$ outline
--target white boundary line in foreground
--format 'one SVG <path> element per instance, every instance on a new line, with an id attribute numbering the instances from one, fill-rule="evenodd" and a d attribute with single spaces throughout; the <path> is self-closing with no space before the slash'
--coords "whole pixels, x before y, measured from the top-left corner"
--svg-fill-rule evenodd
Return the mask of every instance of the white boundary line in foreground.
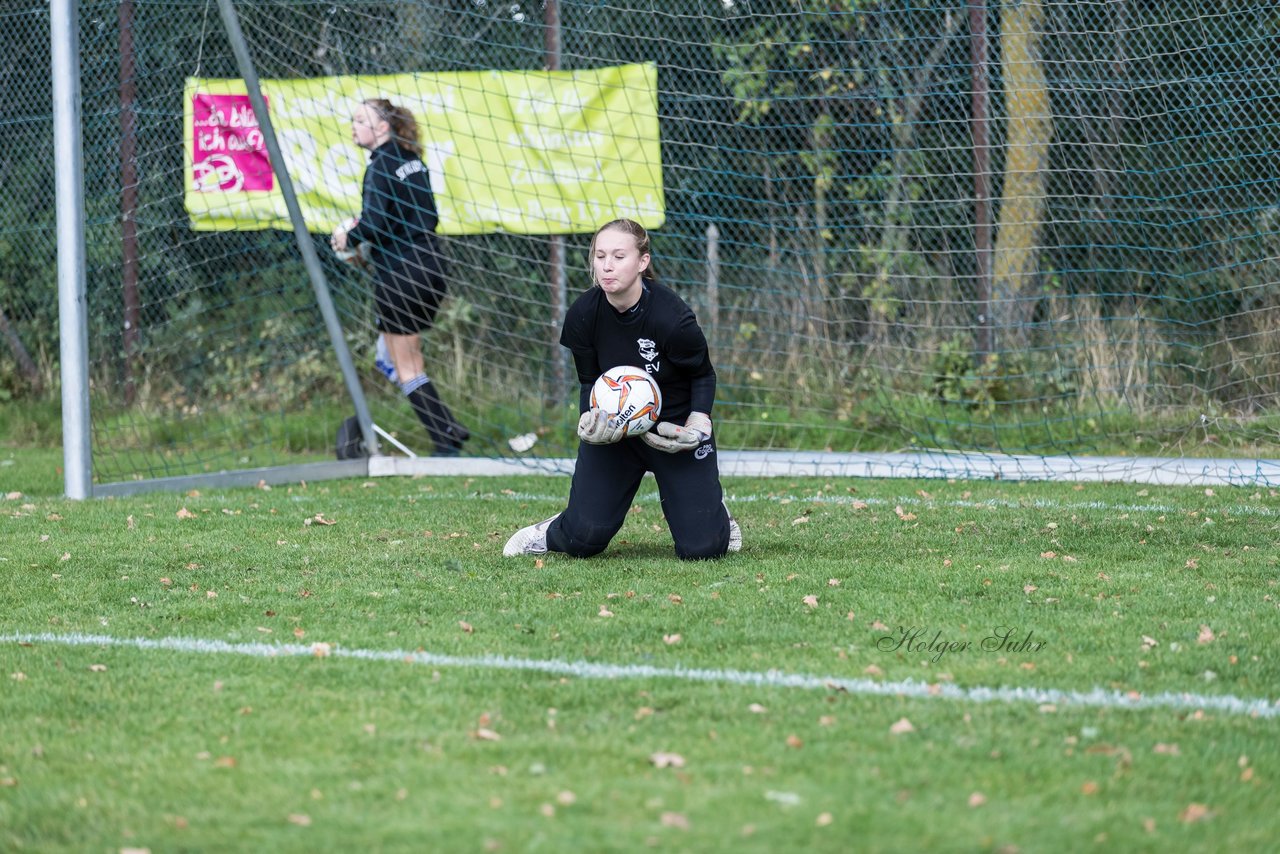
<path id="1" fill-rule="evenodd" d="M 208 654 L 229 654 L 260 658 L 295 657 L 329 657 L 447 667 L 536 672 L 587 679 L 666 679 L 756 687 L 836 690 L 866 696 L 900 696 L 919 699 L 941 699 L 986 703 L 1028 704 L 1134 710 L 1144 709 L 1199 710 L 1263 718 L 1280 718 L 1280 700 L 1203 695 L 1188 692 L 1145 695 L 1096 688 L 1085 692 L 1028 687 L 961 687 L 948 683 L 928 683 L 912 680 L 882 682 L 861 678 L 840 678 L 767 671 L 716 670 L 517 658 L 499 655 L 459 656 L 400 650 L 385 651 L 322 645 L 240 643 L 179 637 L 152 639 L 79 634 L 16 634 L 0 635 L 0 641 L 28 644 L 112 647 Z"/>

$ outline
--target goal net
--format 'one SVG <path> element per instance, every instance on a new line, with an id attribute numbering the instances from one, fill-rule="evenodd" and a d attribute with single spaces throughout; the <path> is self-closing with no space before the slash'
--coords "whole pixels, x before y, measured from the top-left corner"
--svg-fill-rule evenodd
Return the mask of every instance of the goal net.
<path id="1" fill-rule="evenodd" d="M 427 372 L 472 436 L 461 462 L 508 461 L 553 470 L 575 453 L 576 377 L 557 339 L 564 306 L 590 285 L 586 249 L 595 226 L 625 215 L 651 226 L 658 275 L 693 306 L 708 336 L 719 378 L 715 417 L 724 472 L 1138 477 L 1139 466 L 1235 482 L 1274 482 L 1280 376 L 1280 3 L 830 2 L 811 0 L 440 2 L 425 0 L 256 0 L 232 5 L 283 153 L 283 174 L 258 169 L 266 150 L 219 0 L 81 0 L 80 10 L 93 462 L 97 487 L 314 463 L 316 476 L 354 469 L 333 464 L 335 431 L 356 409 L 340 363 L 348 351 L 391 471 L 432 449 L 404 395 L 376 368 L 370 273 L 333 256 L 328 230 L 357 209 L 366 154 L 351 141 L 351 113 L 363 97 L 384 97 L 413 109 L 421 124 L 448 264 L 448 297 L 424 342 Z M 341 331 L 334 340 L 285 202 L 291 185 Z"/>

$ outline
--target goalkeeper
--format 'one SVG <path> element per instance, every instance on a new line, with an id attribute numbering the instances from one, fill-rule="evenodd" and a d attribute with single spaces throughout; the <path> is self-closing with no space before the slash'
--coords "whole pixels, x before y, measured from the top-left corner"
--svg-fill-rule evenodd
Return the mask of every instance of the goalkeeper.
<path id="1" fill-rule="evenodd" d="M 709 356 L 707 342 L 692 310 L 679 296 L 654 280 L 648 232 L 634 220 L 618 219 L 603 226 L 591 240 L 593 286 L 570 306 L 559 341 L 572 352 L 580 385 L 579 449 L 567 508 L 555 517 L 517 531 L 504 546 L 505 556 L 536 555 L 551 551 L 586 558 L 604 550 L 623 524 L 645 472 L 654 473 L 664 514 L 680 559 L 714 559 L 741 548 L 741 533 L 724 504 L 710 415 L 716 388 L 716 375 Z M 623 437 L 623 425 L 590 405 L 590 390 L 599 374 L 616 365 L 642 365 L 658 383 L 664 403 L 657 426 L 638 437 Z"/>

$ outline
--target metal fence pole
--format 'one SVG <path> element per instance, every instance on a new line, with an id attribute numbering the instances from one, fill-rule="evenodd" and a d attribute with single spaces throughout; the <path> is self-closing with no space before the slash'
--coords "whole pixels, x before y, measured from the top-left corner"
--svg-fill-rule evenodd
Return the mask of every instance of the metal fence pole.
<path id="1" fill-rule="evenodd" d="M 565 236 L 550 235 L 548 256 L 550 271 L 552 330 L 551 334 L 553 382 L 553 399 L 558 406 L 566 400 L 569 373 L 569 353 L 560 351 L 558 344 L 560 328 L 563 324 L 567 308 L 567 250 Z M 560 70 L 562 54 L 561 23 L 558 0 L 546 0 L 544 8 L 544 49 L 546 68 L 550 71 Z M 568 395 L 569 399 L 575 399 L 574 395 Z"/>

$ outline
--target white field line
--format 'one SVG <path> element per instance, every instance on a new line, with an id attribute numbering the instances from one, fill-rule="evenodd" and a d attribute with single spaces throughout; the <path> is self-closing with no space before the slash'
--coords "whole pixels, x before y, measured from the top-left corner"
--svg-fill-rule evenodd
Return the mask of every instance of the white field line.
<path id="1" fill-rule="evenodd" d="M 227 654 L 261 658 L 298 657 L 328 657 L 442 667 L 533 672 L 588 679 L 666 679 L 750 687 L 823 689 L 867 696 L 893 696 L 981 703 L 1026 704 L 1130 710 L 1159 709 L 1214 712 L 1263 718 L 1280 718 L 1280 700 L 1203 695 L 1188 692 L 1145 695 L 1097 688 L 1087 691 L 1026 687 L 962 687 L 947 683 L 932 684 L 913 680 L 882 682 L 867 679 L 791 674 L 773 670 L 760 672 L 725 669 L 708 669 L 530 659 L 491 655 L 469 657 L 405 650 L 374 650 L 322 645 L 240 643 L 179 637 L 152 639 L 79 634 L 15 634 L 0 636 L 0 641 L 24 644 L 130 648 L 145 651 L 161 650 L 197 654 Z"/>

